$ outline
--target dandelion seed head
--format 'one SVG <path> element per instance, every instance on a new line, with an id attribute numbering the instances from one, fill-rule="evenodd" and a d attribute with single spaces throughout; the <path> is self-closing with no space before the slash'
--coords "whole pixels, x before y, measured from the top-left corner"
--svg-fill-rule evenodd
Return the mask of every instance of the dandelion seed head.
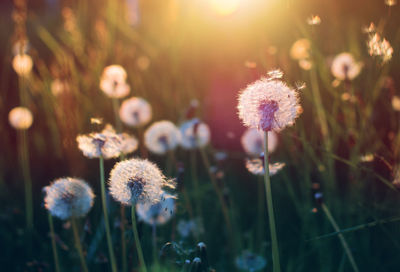
<path id="1" fill-rule="evenodd" d="M 151 62 L 150 63 L 150 59 L 146 56 L 141 56 L 137 59 L 136 63 L 137 67 L 142 71 L 146 71 L 149 67 Z"/>
<path id="2" fill-rule="evenodd" d="M 69 92 L 70 90 L 70 88 L 68 82 L 64 80 L 58 79 L 56 79 L 52 81 L 50 88 L 53 95 L 57 97 L 58 96 L 62 95 Z"/>
<path id="3" fill-rule="evenodd" d="M 288 87 L 283 81 L 273 79 L 263 78 L 249 85 L 239 94 L 238 105 L 239 117 L 246 127 L 261 129 L 265 131 L 279 131 L 287 126 L 293 125 L 295 120 L 298 116 L 299 100 L 297 91 Z"/>
<path id="4" fill-rule="evenodd" d="M 248 155 L 253 156 L 260 156 L 261 153 L 264 152 L 264 132 L 254 128 L 248 128 L 243 134 L 241 138 L 241 143 L 243 148 Z M 269 153 L 270 153 L 274 152 L 277 146 L 278 140 L 277 134 L 275 132 L 271 131 L 269 132 L 268 133 L 268 149 Z"/>
<path id="5" fill-rule="evenodd" d="M 180 144 L 183 148 L 187 149 L 191 149 L 200 148 L 205 146 L 209 143 L 210 139 L 210 130 L 208 125 L 202 122 L 199 119 L 195 118 L 185 122 L 180 126 L 181 140 Z"/>
<path id="6" fill-rule="evenodd" d="M 281 79 L 283 76 L 283 72 L 279 69 L 275 69 L 270 71 L 266 74 L 268 75 L 268 79 L 272 80 L 275 79 Z"/>
<path id="7" fill-rule="evenodd" d="M 310 40 L 304 38 L 296 41 L 292 46 L 290 50 L 290 55 L 292 59 L 296 60 L 300 60 L 309 59 L 310 57 L 311 44 Z"/>
<path id="8" fill-rule="evenodd" d="M 110 126 L 106 126 L 101 133 L 92 133 L 84 135 L 78 135 L 76 139 L 79 148 L 86 157 L 91 158 L 97 158 L 102 157 L 105 159 L 109 159 L 118 157 L 120 155 L 122 147 L 121 139 Z"/>
<path id="9" fill-rule="evenodd" d="M 33 61 L 31 57 L 29 55 L 25 54 L 17 54 L 13 59 L 12 64 L 13 68 L 18 75 L 21 76 L 27 76 L 31 72 L 33 65 Z"/>
<path id="10" fill-rule="evenodd" d="M 174 150 L 180 142 L 181 137 L 179 129 L 170 121 L 160 121 L 152 124 L 146 131 L 144 135 L 144 142 L 146 147 L 153 153 L 162 155 L 166 153 L 171 150 Z"/>
<path id="11" fill-rule="evenodd" d="M 50 185 L 44 188 L 45 194 L 46 194 L 44 200 L 46 209 L 53 215 L 63 220 L 73 217 L 75 218 L 84 217 L 90 210 L 93 204 L 94 195 L 92 190 L 86 182 L 77 178 L 66 177 L 57 179 Z"/>
<path id="12" fill-rule="evenodd" d="M 14 107 L 9 113 L 8 117 L 10 125 L 14 128 L 18 130 L 24 130 L 29 129 L 33 122 L 33 116 L 30 110 L 24 107 Z"/>
<path id="13" fill-rule="evenodd" d="M 372 22 L 371 21 L 370 25 L 363 27 L 363 29 L 362 29 L 364 33 L 368 33 L 369 34 L 374 33 L 376 32 L 376 28 L 374 23 Z"/>
<path id="14" fill-rule="evenodd" d="M 345 52 L 338 54 L 334 59 L 331 66 L 331 71 L 335 78 L 339 80 L 346 80 L 344 79 L 352 80 L 359 75 L 360 72 L 362 67 L 362 63 L 356 62 L 352 54 Z"/>
<path id="15" fill-rule="evenodd" d="M 132 135 L 130 135 L 126 133 L 121 133 L 123 134 L 118 134 L 120 138 L 121 143 L 121 147 L 120 148 L 122 153 L 125 154 L 129 154 L 135 152 L 138 148 L 139 143 L 137 139 Z"/>
<path id="16" fill-rule="evenodd" d="M 129 94 L 130 90 L 130 86 L 126 82 L 127 75 L 125 70 L 122 66 L 118 65 L 111 65 L 104 68 L 100 81 L 100 89 L 108 96 L 112 98 L 121 98 L 125 97 Z"/>
<path id="17" fill-rule="evenodd" d="M 175 188 L 175 184 L 173 180 L 167 180 L 158 167 L 147 160 L 134 158 L 132 159 L 118 162 L 111 171 L 108 185 L 109 187 L 110 193 L 115 200 L 120 202 L 125 205 L 132 205 L 132 203 L 155 204 L 161 201 L 164 187 Z"/>
<path id="18" fill-rule="evenodd" d="M 262 270 L 266 265 L 266 260 L 262 257 L 251 252 L 247 250 L 246 250 L 242 252 L 242 254 L 235 259 L 235 263 L 237 268 L 243 270 L 251 271 L 255 271 Z"/>
<path id="19" fill-rule="evenodd" d="M 262 159 L 257 158 L 255 159 L 247 159 L 245 163 L 247 170 L 251 173 L 255 175 L 259 175 L 261 176 L 265 174 L 264 163 Z M 286 164 L 285 163 L 281 163 L 277 163 L 269 164 L 269 172 L 270 176 L 272 176 L 278 173 Z"/>
<path id="20" fill-rule="evenodd" d="M 380 35 L 377 33 L 373 33 L 375 34 L 370 34 L 369 39 L 367 43 L 368 49 L 370 56 L 376 56 L 380 58 L 383 63 L 387 62 L 388 61 L 392 58 L 393 53 L 393 49 L 390 43 L 384 38 L 382 39 Z"/>
<path id="21" fill-rule="evenodd" d="M 161 199 L 158 203 L 152 204 L 148 202 L 141 202 L 136 204 L 136 210 L 138 214 L 139 220 L 143 221 L 150 225 L 160 225 L 164 224 L 170 220 L 174 214 L 175 210 L 175 196 L 167 193 L 163 192 L 161 198 Z"/>
<path id="22" fill-rule="evenodd" d="M 137 97 L 133 97 L 123 101 L 119 111 L 120 119 L 127 125 L 133 127 L 138 127 L 143 126 L 151 120 L 152 116 L 152 109 L 149 103 L 145 99 Z"/>

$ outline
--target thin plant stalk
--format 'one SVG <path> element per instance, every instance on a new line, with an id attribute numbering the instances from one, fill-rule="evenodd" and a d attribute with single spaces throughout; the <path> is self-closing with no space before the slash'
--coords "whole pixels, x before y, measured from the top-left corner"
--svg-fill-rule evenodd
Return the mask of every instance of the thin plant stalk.
<path id="1" fill-rule="evenodd" d="M 211 167 L 210 163 L 205 152 L 203 148 L 199 148 L 203 161 L 203 162 L 209 175 L 211 181 L 215 191 L 217 194 L 219 201 L 221 205 L 223 214 L 227 225 L 230 232 L 232 235 L 232 226 L 230 221 L 229 212 L 228 208 L 225 201 L 224 200 L 223 195 L 213 174 L 210 169 Z"/>
<path id="2" fill-rule="evenodd" d="M 83 252 L 83 251 L 82 247 L 78 230 L 77 223 L 75 218 L 71 218 L 71 223 L 73 231 L 75 246 L 78 252 L 80 258 L 82 269 L 84 272 L 88 272 L 88 270 Z"/>
<path id="3" fill-rule="evenodd" d="M 119 132 L 119 134 L 122 130 L 122 123 L 120 119 L 119 118 L 119 109 L 120 105 L 119 104 L 119 100 L 117 98 L 113 98 L 112 100 L 112 104 L 114 113 L 116 128 L 117 132 Z"/>
<path id="4" fill-rule="evenodd" d="M 338 234 L 338 236 L 352 267 L 355 272 L 359 272 L 358 266 L 357 265 L 352 254 L 348 244 L 342 233 L 341 234 L 340 229 L 336 222 L 327 206 L 326 207 L 325 203 L 322 203 L 321 208 L 322 206 L 322 209 L 328 218 L 332 226 Z"/>
<path id="5" fill-rule="evenodd" d="M 113 272 L 117 272 L 117 268 L 112 243 L 111 234 L 107 209 L 106 196 L 105 180 L 104 175 L 104 158 L 100 155 L 99 162 L 100 170 L 101 192 L 102 205 L 103 211 L 104 219 L 106 234 L 107 243 L 108 247 L 109 255 L 111 266 Z"/>
<path id="6" fill-rule="evenodd" d="M 120 210 L 120 214 L 121 220 L 120 224 L 121 232 L 121 246 L 122 264 L 122 271 L 125 272 L 126 272 L 128 268 L 127 263 L 127 252 L 125 234 L 125 206 L 121 205 Z"/>
<path id="7" fill-rule="evenodd" d="M 152 225 L 152 241 L 153 255 L 154 263 L 156 264 L 158 263 L 157 252 L 157 226 L 154 222 Z"/>
<path id="8" fill-rule="evenodd" d="M 270 232 L 272 244 L 272 249 L 273 271 L 276 272 L 280 272 L 279 250 L 276 229 L 274 212 L 272 195 L 270 175 L 269 172 L 269 164 L 268 141 L 268 134 L 267 130 L 264 134 L 264 167 L 265 171 L 264 175 L 264 179 L 266 194 L 267 205 L 269 222 Z"/>
<path id="9" fill-rule="evenodd" d="M 197 216 L 201 218 L 202 217 L 201 206 L 201 198 L 198 178 L 197 174 L 196 161 L 196 155 L 195 150 L 191 150 L 190 153 L 190 164 L 191 170 L 190 168 L 191 175 L 191 179 L 193 183 L 195 194 L 195 204 L 196 212 Z"/>
<path id="10" fill-rule="evenodd" d="M 131 211 L 132 225 L 132 230 L 134 235 L 135 243 L 137 251 L 141 269 L 143 272 L 147 272 L 146 266 L 144 258 L 140 240 L 137 228 L 136 216 L 135 211 L 135 203 L 132 203 Z"/>
<path id="11" fill-rule="evenodd" d="M 33 229 L 33 206 L 32 187 L 32 183 L 29 164 L 29 153 L 27 141 L 27 135 L 25 130 L 21 130 L 23 131 L 18 131 L 19 149 L 19 159 L 21 167 L 23 177 L 25 185 L 25 203 L 26 223 L 26 227 L 29 233 L 31 233 Z"/>
<path id="12" fill-rule="evenodd" d="M 61 271 L 60 268 L 59 260 L 56 246 L 55 235 L 53 220 L 53 219 L 50 213 L 48 213 L 48 218 L 50 230 L 51 239 L 53 256 L 54 260 L 55 270 L 56 272 L 60 272 Z"/>
<path id="13" fill-rule="evenodd" d="M 257 178 L 258 200 L 257 199 L 258 205 L 258 215 L 257 220 L 258 222 L 256 236 L 259 242 L 259 250 L 261 250 L 264 236 L 263 224 L 264 220 L 265 206 L 264 187 L 263 182 L 261 175 Z"/>

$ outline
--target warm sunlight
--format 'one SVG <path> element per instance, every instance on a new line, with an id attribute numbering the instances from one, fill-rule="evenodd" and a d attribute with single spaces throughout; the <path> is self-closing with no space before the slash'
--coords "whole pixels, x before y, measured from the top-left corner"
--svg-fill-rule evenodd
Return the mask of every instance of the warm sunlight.
<path id="1" fill-rule="evenodd" d="M 240 0 L 208 0 L 211 8 L 214 12 L 220 15 L 224 16 L 229 15 L 235 12 L 239 7 L 242 1 Z"/>

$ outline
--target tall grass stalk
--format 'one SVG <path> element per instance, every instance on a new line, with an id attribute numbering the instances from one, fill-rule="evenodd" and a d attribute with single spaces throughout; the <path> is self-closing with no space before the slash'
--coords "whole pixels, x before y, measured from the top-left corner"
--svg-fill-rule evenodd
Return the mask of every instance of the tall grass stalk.
<path id="1" fill-rule="evenodd" d="M 118 272 L 117 268 L 112 243 L 111 234 L 107 209 L 106 196 L 105 180 L 104 175 L 104 158 L 100 155 L 99 161 L 100 171 L 101 193 L 102 204 L 104 219 L 106 234 L 107 243 L 108 247 L 109 255 L 111 266 L 113 272 Z"/>
<path id="2" fill-rule="evenodd" d="M 270 232 L 272 244 L 272 249 L 273 271 L 276 272 L 280 272 L 279 250 L 276 229 L 274 212 L 272 195 L 270 175 L 269 172 L 269 164 L 268 141 L 268 132 L 264 132 L 264 169 L 265 167 L 264 179 L 266 194 L 267 205 L 269 221 Z"/>
<path id="3" fill-rule="evenodd" d="M 352 254 L 348 244 L 343 235 L 340 231 L 340 229 L 328 208 L 325 203 L 322 203 L 321 207 L 330 222 L 332 226 L 338 234 L 338 236 L 352 267 L 355 272 L 359 272 L 359 270 Z"/>
<path id="4" fill-rule="evenodd" d="M 55 235 L 53 220 L 53 219 L 50 213 L 48 213 L 48 218 L 50 230 L 51 239 L 53 256 L 54 260 L 55 270 L 56 272 L 60 272 L 61 271 L 60 268 L 59 260 L 56 246 Z"/>
<path id="5" fill-rule="evenodd" d="M 135 211 L 135 203 L 132 203 L 131 211 L 132 225 L 132 229 L 135 241 L 135 244 L 137 251 L 140 264 L 141 271 L 143 272 L 147 272 L 147 270 L 144 258 L 140 240 L 137 228 L 136 216 Z"/>
<path id="6" fill-rule="evenodd" d="M 71 219 L 71 223 L 73 231 L 75 246 L 78 252 L 80 258 L 82 269 L 84 272 L 88 272 L 88 270 L 83 252 L 78 229 L 76 220 L 73 216 Z"/>

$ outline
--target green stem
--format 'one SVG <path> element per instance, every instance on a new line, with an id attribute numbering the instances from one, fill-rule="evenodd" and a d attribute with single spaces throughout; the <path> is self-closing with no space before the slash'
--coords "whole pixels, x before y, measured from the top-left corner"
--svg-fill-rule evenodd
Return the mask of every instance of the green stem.
<path id="1" fill-rule="evenodd" d="M 201 193 L 200 189 L 199 184 L 197 173 L 196 164 L 196 152 L 195 150 L 191 150 L 190 153 L 190 164 L 191 168 L 190 170 L 191 174 L 191 178 L 192 180 L 195 193 L 195 201 L 196 215 L 201 218 L 202 217 L 201 200 Z"/>
<path id="2" fill-rule="evenodd" d="M 200 152 L 207 172 L 208 173 L 213 186 L 218 198 L 221 205 L 224 217 L 230 234 L 232 234 L 232 226 L 230 220 L 228 207 L 227 206 L 222 193 L 215 178 L 214 174 L 210 171 L 211 166 L 206 154 L 203 148 L 199 148 Z"/>
<path id="3" fill-rule="evenodd" d="M 348 257 L 352 267 L 355 272 L 358 272 L 359 270 L 352 254 L 348 244 L 344 237 L 342 233 L 340 233 L 340 229 L 336 222 L 327 206 L 326 206 L 323 202 L 321 206 L 323 210 L 335 231 L 338 232 L 338 236 L 343 247 L 347 256 Z"/>
<path id="4" fill-rule="evenodd" d="M 80 259 L 81 263 L 82 269 L 84 272 L 88 272 L 88 270 L 82 248 L 78 230 L 76 220 L 75 218 L 71 218 L 71 224 L 72 226 L 75 243 L 75 246 L 79 254 Z"/>
<path id="5" fill-rule="evenodd" d="M 116 127 L 116 131 L 119 133 L 122 132 L 122 123 L 119 117 L 119 100 L 117 98 L 113 98 L 112 100 L 112 104 L 114 113 Z"/>
<path id="6" fill-rule="evenodd" d="M 268 141 L 268 132 L 265 132 L 264 135 L 264 166 L 265 170 L 264 179 L 266 194 L 267 205 L 269 221 L 270 232 L 272 244 L 272 248 L 273 270 L 275 272 L 280 272 L 279 250 L 278 246 L 278 242 L 276 230 L 274 212 L 272 195 L 270 175 L 269 174 L 269 164 Z"/>
<path id="7" fill-rule="evenodd" d="M 264 187 L 263 182 L 261 178 L 261 176 L 257 177 L 258 200 L 258 215 L 257 219 L 258 223 L 257 228 L 257 236 L 260 251 L 262 250 L 262 246 L 264 238 L 263 224 L 264 220 L 265 206 L 265 202 L 264 191 L 263 193 Z"/>
<path id="8" fill-rule="evenodd" d="M 137 249 L 139 261 L 141 266 L 141 270 L 144 272 L 147 272 L 146 266 L 143 254 L 139 236 L 137 228 L 136 218 L 135 211 L 135 205 L 136 204 L 132 203 L 131 211 L 132 223 L 132 228 L 134 236 L 136 248 Z"/>
<path id="9" fill-rule="evenodd" d="M 56 272 L 60 272 L 61 271 L 60 269 L 59 260 L 57 252 L 56 244 L 55 239 L 55 234 L 53 221 L 52 217 L 50 213 L 48 213 L 48 219 L 50 228 L 51 238 L 52 247 L 54 262 L 55 266 L 55 270 Z"/>
<path id="10" fill-rule="evenodd" d="M 127 265 L 127 251 L 126 247 L 125 230 L 125 206 L 121 205 L 120 209 L 121 223 L 120 221 L 121 227 L 121 242 L 122 260 L 122 271 L 125 272 L 126 272 L 128 268 Z"/>
<path id="11" fill-rule="evenodd" d="M 115 257 L 113 250 L 111 235 L 111 231 L 110 230 L 108 214 L 107 210 L 106 195 L 105 181 L 104 174 L 104 160 L 102 156 L 100 156 L 99 161 L 100 170 L 101 192 L 102 205 L 104 218 L 105 228 L 106 232 L 106 236 L 108 247 L 109 255 L 111 266 L 113 272 L 117 272 L 117 268 L 116 264 Z"/>
<path id="12" fill-rule="evenodd" d="M 21 130 L 23 131 L 18 131 L 19 142 L 20 152 L 20 163 L 23 177 L 25 185 L 25 201 L 26 223 L 26 227 L 28 232 L 32 232 L 33 228 L 33 209 L 32 186 L 32 182 L 30 173 L 29 160 L 29 154 L 27 140 L 27 135 L 25 130 Z"/>

